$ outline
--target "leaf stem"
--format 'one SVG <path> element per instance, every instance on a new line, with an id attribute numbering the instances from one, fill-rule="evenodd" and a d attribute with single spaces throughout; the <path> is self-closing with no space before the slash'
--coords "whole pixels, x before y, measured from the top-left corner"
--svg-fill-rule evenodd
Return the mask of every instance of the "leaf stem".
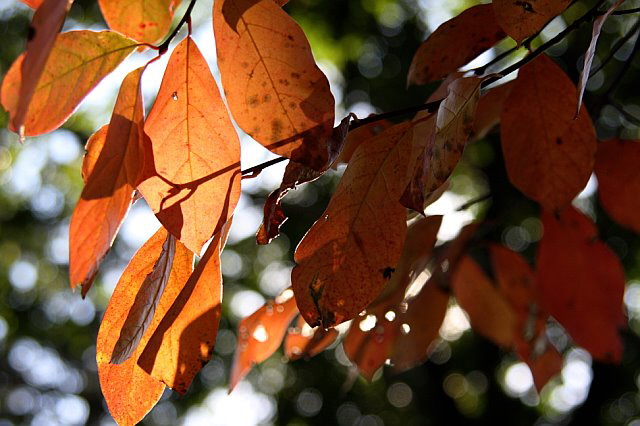
<path id="1" fill-rule="evenodd" d="M 185 23 L 189 24 L 189 35 L 191 32 L 191 13 L 194 7 L 197 0 L 191 0 L 183 16 L 173 31 L 157 48 L 160 56 L 167 52 L 170 44 Z"/>

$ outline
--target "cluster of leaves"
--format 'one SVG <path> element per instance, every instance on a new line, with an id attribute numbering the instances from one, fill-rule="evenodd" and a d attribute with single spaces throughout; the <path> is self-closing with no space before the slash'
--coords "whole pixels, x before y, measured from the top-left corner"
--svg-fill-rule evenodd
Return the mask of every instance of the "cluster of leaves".
<path id="1" fill-rule="evenodd" d="M 419 85 L 444 80 L 425 104 L 410 109 L 416 117 L 395 124 L 382 120 L 396 113 L 360 119 L 350 114 L 335 127 L 335 104 L 327 79 L 314 60 L 304 32 L 275 0 L 216 0 L 212 13 L 218 61 L 227 108 L 204 58 L 190 35 L 173 48 L 155 103 L 146 119 L 140 87 L 146 66 L 133 71 L 123 80 L 110 122 L 90 137 L 82 170 L 85 186 L 70 224 L 70 281 L 86 296 L 132 202 L 143 196 L 163 226 L 133 257 L 115 289 L 98 333 L 97 359 L 102 389 L 111 413 L 120 424 L 135 424 L 156 404 L 166 386 L 182 394 L 212 354 L 220 315 L 222 292 L 220 259 L 244 177 L 252 176 L 275 161 L 244 171 L 240 170 L 240 144 L 229 114 L 248 135 L 289 162 L 281 185 L 267 198 L 257 243 L 269 244 L 286 218 L 280 203 L 290 189 L 315 179 L 340 162 L 348 165 L 328 206 L 297 247 L 290 288 L 241 323 L 231 382 L 232 388 L 253 365 L 269 357 L 283 342 L 289 359 L 314 356 L 332 344 L 340 333 L 333 327 L 353 319 L 343 341 L 346 353 L 366 378 L 388 361 L 399 372 L 425 361 L 452 297 L 467 311 L 474 329 L 505 349 L 513 350 L 530 366 L 539 389 L 560 369 L 561 356 L 544 333 L 550 316 L 560 323 L 577 344 L 588 349 L 597 360 L 619 362 L 623 347 L 617 332 L 626 324 L 621 305 L 625 278 L 618 258 L 598 237 L 592 220 L 570 205 L 595 169 L 602 204 L 617 222 L 640 233 L 637 196 L 640 177 L 633 162 L 640 148 L 638 141 L 620 140 L 597 141 L 590 116 L 581 102 L 602 24 L 624 2 L 620 0 L 604 11 L 602 0 L 556 37 L 498 73 L 485 75 L 486 65 L 467 75 L 457 70 L 508 36 L 527 47 L 548 22 L 569 7 L 570 1 L 515 2 L 508 0 L 473 6 L 439 27 L 417 50 L 409 71 L 408 84 Z M 175 30 L 168 35 L 177 1 L 138 2 L 100 1 L 100 7 L 111 30 L 59 32 L 72 2 L 68 0 L 30 1 L 35 9 L 27 48 L 4 77 L 0 102 L 11 115 L 10 127 L 24 138 L 58 129 L 99 81 L 136 50 L 151 48 L 163 56 L 182 25 L 190 22 L 193 0 Z M 486 223 L 478 222 L 463 229 L 455 241 L 435 247 L 441 216 L 416 216 L 443 193 L 466 145 L 491 132 L 499 122 L 505 166 L 512 185 L 540 205 L 544 231 L 533 267 L 519 254 L 482 238 Z M 593 35 L 577 86 L 544 51 L 583 22 L 593 22 Z M 486 271 L 469 253 L 472 246 L 487 254 L 491 265 Z M 513 82 L 494 84 L 515 69 L 520 71 Z"/>

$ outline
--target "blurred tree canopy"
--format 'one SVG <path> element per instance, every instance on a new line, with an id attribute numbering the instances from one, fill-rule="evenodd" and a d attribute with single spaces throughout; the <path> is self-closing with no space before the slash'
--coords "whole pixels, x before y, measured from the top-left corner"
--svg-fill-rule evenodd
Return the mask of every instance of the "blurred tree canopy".
<path id="1" fill-rule="evenodd" d="M 289 425 L 572 424 L 640 425 L 640 321 L 640 242 L 637 235 L 613 222 L 598 203 L 593 178 L 575 203 L 596 219 L 601 238 L 623 260 L 627 281 L 625 302 L 630 328 L 624 332 L 625 352 L 620 366 L 597 363 L 582 349 L 569 347 L 559 331 L 558 343 L 565 351 L 563 372 L 537 396 L 526 365 L 470 330 L 468 321 L 459 309 L 450 309 L 442 338 L 428 362 L 398 376 L 382 369 L 370 383 L 357 375 L 340 344 L 311 359 L 287 363 L 280 352 L 255 368 L 229 397 L 226 390 L 235 343 L 237 322 L 284 289 L 291 269 L 294 248 L 328 203 L 341 171 L 333 172 L 291 193 L 283 205 L 290 218 L 282 228 L 282 235 L 268 246 L 256 246 L 254 238 L 266 195 L 278 185 L 283 167 L 275 167 L 245 184 L 230 239 L 222 256 L 225 285 L 222 319 L 213 357 L 183 398 L 168 391 L 142 424 L 274 424 Z M 84 143 L 97 127 L 107 122 L 123 72 L 100 88 L 59 131 L 30 139 L 23 145 L 6 129 L 8 116 L 3 112 L 0 134 L 0 426 L 19 424 L 112 424 L 99 388 L 95 358 L 95 341 L 100 319 L 119 276 L 131 256 L 158 224 L 142 200 L 135 204 L 87 299 L 68 290 L 68 221 L 83 184 L 79 171 Z M 305 30 L 317 60 L 328 75 L 340 112 L 354 112 L 361 118 L 370 113 L 391 111 L 423 102 L 438 84 L 407 88 L 406 77 L 413 54 L 426 36 L 445 20 L 475 3 L 471 1 L 403 0 L 292 0 L 285 8 Z M 540 233 L 537 206 L 514 188 L 506 177 L 497 135 L 492 134 L 468 146 L 452 180 L 449 196 L 441 211 L 454 231 L 477 216 L 501 224 L 488 230 L 488 237 L 532 258 Z M 605 67 L 591 78 L 584 98 L 601 140 L 615 136 L 638 140 L 640 115 L 640 61 L 636 55 L 640 14 L 628 14 L 606 20 L 594 67 L 606 60 Z M 24 48 L 32 10 L 12 0 L 0 2 L 0 71 L 3 75 Z M 591 35 L 590 26 L 585 24 L 548 51 L 575 82 Z M 106 28 L 96 1 L 78 0 L 72 6 L 65 28 Z M 557 33 L 596 2 L 578 0 L 534 41 L 534 48 Z M 211 43 L 210 1 L 199 0 L 193 13 L 195 37 Z M 243 169 L 268 158 L 268 153 L 252 141 L 244 140 Z M 489 187 L 492 199 L 458 212 L 455 207 L 484 194 Z M 513 40 L 504 40 L 492 55 L 513 47 Z M 609 60 L 607 56 L 626 34 L 631 35 Z M 624 8 L 639 7 L 640 2 L 628 0 Z M 182 16 L 186 3 L 175 14 Z"/>

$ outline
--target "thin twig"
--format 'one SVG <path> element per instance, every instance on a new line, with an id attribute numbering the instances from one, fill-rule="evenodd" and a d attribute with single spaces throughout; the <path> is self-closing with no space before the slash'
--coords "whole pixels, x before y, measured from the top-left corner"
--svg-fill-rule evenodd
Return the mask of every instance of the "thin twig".
<path id="1" fill-rule="evenodd" d="M 189 23 L 190 26 L 191 13 L 194 7 L 197 0 L 191 0 L 183 16 L 172 33 L 158 46 L 158 54 L 161 55 L 165 54 L 168 50 L 170 44 L 185 23 Z"/>
<path id="2" fill-rule="evenodd" d="M 463 211 L 476 204 L 484 201 L 487 200 L 492 197 L 492 193 L 487 193 L 472 199 L 459 206 L 455 211 Z"/>
<path id="3" fill-rule="evenodd" d="M 629 14 L 640 13 L 640 8 L 632 8 L 634 9 L 629 9 L 617 11 L 615 11 L 610 15 L 617 15 L 615 16 L 625 15 Z"/>

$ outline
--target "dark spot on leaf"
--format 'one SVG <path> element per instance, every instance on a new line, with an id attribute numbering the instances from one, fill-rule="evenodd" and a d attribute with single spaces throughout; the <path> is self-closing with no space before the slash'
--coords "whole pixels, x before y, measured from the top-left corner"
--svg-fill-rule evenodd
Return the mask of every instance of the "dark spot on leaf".
<path id="1" fill-rule="evenodd" d="M 293 36 L 289 35 L 288 34 L 287 38 L 292 41 L 294 40 Z"/>
<path id="2" fill-rule="evenodd" d="M 247 62 L 241 62 L 241 67 L 243 68 L 247 68 L 249 65 L 249 63 Z"/>
<path id="3" fill-rule="evenodd" d="M 265 94 L 262 99 L 264 103 L 266 103 L 270 101 L 271 99 L 271 95 L 269 94 Z"/>
<path id="4" fill-rule="evenodd" d="M 291 75 L 292 78 L 296 79 L 300 79 L 301 76 L 300 73 L 296 72 L 292 72 Z"/>
<path id="5" fill-rule="evenodd" d="M 252 107 L 256 107 L 258 104 L 258 99 L 257 95 L 253 95 L 249 97 L 248 101 L 248 105 Z"/>
<path id="6" fill-rule="evenodd" d="M 559 136 L 556 140 L 556 144 L 558 145 L 562 145 L 563 142 L 561 138 Z"/>
<path id="7" fill-rule="evenodd" d="M 36 32 L 35 28 L 31 26 L 29 26 L 28 31 L 27 37 L 27 41 L 31 41 L 35 36 Z"/>
<path id="8" fill-rule="evenodd" d="M 275 119 L 271 121 L 271 125 L 272 137 L 275 141 L 279 139 L 282 132 L 282 124 L 281 120 L 277 119 Z"/>
<path id="9" fill-rule="evenodd" d="M 381 270 L 382 274 L 385 279 L 390 279 L 393 272 L 395 272 L 395 268 L 389 267 L 387 267 Z"/>
<path id="10" fill-rule="evenodd" d="M 526 1 L 516 1 L 514 4 L 518 6 L 521 6 L 524 11 L 527 12 L 535 12 L 531 3 Z"/>

